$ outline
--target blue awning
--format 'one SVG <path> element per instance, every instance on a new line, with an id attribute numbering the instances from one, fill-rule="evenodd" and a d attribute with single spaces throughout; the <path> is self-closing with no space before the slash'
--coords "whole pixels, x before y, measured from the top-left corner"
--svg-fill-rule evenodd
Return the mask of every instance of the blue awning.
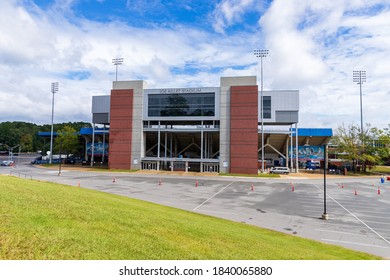
<path id="1" fill-rule="evenodd" d="M 332 137 L 333 135 L 332 128 L 298 128 L 298 136 L 301 137 Z M 292 129 L 293 132 L 293 136 L 295 136 L 295 128 Z"/>

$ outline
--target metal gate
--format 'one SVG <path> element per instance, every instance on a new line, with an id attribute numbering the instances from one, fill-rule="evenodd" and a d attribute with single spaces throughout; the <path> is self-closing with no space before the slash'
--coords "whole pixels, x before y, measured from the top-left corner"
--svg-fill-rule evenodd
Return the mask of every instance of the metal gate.
<path id="1" fill-rule="evenodd" d="M 157 163 L 156 161 L 152 161 L 148 162 L 149 161 L 144 162 L 143 160 L 142 165 L 142 170 L 157 170 Z"/>
<path id="2" fill-rule="evenodd" d="M 203 163 L 202 168 L 202 172 L 219 173 L 219 164 L 217 163 Z"/>

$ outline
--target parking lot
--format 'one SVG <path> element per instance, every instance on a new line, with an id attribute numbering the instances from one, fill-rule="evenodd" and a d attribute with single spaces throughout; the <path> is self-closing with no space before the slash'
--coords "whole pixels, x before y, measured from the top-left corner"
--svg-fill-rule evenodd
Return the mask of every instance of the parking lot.
<path id="1" fill-rule="evenodd" d="M 380 177 L 337 177 L 327 176 L 327 188 L 326 207 L 329 220 L 321 219 L 324 209 L 324 186 L 322 178 L 313 178 L 308 174 L 282 176 L 283 178 L 273 179 L 209 176 L 199 176 L 133 173 L 93 172 L 65 170 L 58 177 L 58 170 L 41 168 L 27 165 L 20 165 L 16 167 L 2 167 L 0 172 L 20 177 L 51 181 L 139 199 L 206 215 L 210 215 L 235 221 L 271 229 L 293 235 L 312 239 L 370 253 L 390 259 L 390 189 L 390 182 L 380 183 Z"/>

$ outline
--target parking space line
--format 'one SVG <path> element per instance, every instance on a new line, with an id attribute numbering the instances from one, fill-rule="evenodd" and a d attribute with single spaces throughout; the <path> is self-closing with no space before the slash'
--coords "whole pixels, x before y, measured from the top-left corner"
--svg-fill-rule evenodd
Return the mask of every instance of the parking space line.
<path id="1" fill-rule="evenodd" d="M 390 220 L 390 217 L 388 216 L 384 217 L 386 216 L 376 216 L 368 214 L 360 213 L 359 212 L 359 216 L 362 216 L 372 218 L 378 218 L 386 220 Z M 379 212 L 379 214 L 384 214 L 384 212 Z"/>
<path id="2" fill-rule="evenodd" d="M 332 230 L 316 229 L 314 230 L 322 232 L 335 233 L 340 234 L 340 231 Z M 342 233 L 343 235 L 347 235 L 362 236 L 362 234 L 357 233 L 347 232 L 343 231 Z"/>
<path id="3" fill-rule="evenodd" d="M 364 209 L 372 209 L 372 206 L 368 206 L 367 204 L 362 204 L 358 205 L 358 204 L 347 203 L 343 203 L 344 206 L 347 207 L 358 207 L 360 212 L 360 210 L 363 211 L 367 211 Z M 386 210 L 384 209 L 383 209 L 384 211 Z"/>
<path id="4" fill-rule="evenodd" d="M 227 212 L 218 211 L 206 210 L 199 210 L 199 212 L 205 213 L 209 213 L 222 214 L 237 215 L 237 213 Z"/>
<path id="5" fill-rule="evenodd" d="M 216 193 L 210 197 L 202 203 L 193 209 L 193 211 L 195 211 L 206 203 L 217 195 L 221 192 L 225 190 L 227 188 L 235 182 L 232 182 L 230 183 Z"/>
<path id="6" fill-rule="evenodd" d="M 388 214 L 388 211 L 383 210 L 385 211 L 372 211 L 366 210 L 362 210 L 359 212 L 365 213 L 369 213 L 384 214 Z"/>
<path id="7" fill-rule="evenodd" d="M 320 239 L 323 241 L 339 243 L 350 244 L 362 246 L 373 247 L 378 248 L 382 248 L 387 249 L 390 247 L 384 246 L 374 245 L 362 243 L 352 242 L 336 240 L 328 239 Z"/>
<path id="8" fill-rule="evenodd" d="M 338 202 L 338 201 L 328 194 L 327 193 L 327 197 L 328 197 L 337 204 L 351 215 L 357 220 L 364 225 L 370 230 L 383 240 L 388 244 L 390 245 L 390 242 L 380 234 L 368 225 L 363 221 L 356 216 L 356 215 L 351 212 L 346 208 Z M 319 186 L 315 185 L 313 186 L 317 187 L 320 190 L 322 190 Z"/>
<path id="9" fill-rule="evenodd" d="M 367 223 L 376 224 L 390 225 L 390 223 L 386 222 L 382 222 L 372 221 L 367 221 Z"/>

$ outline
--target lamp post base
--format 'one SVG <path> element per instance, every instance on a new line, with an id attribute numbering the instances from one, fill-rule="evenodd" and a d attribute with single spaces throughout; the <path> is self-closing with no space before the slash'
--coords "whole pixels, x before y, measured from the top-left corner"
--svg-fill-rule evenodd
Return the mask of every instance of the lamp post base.
<path id="1" fill-rule="evenodd" d="M 322 219 L 324 220 L 328 220 L 329 219 L 329 215 L 327 213 L 323 213 L 325 214 L 322 214 Z"/>

